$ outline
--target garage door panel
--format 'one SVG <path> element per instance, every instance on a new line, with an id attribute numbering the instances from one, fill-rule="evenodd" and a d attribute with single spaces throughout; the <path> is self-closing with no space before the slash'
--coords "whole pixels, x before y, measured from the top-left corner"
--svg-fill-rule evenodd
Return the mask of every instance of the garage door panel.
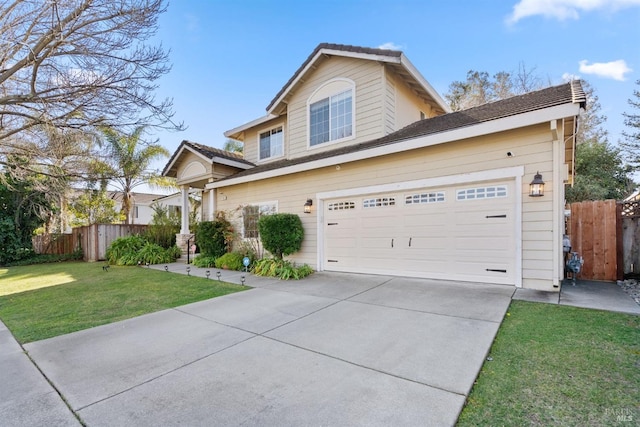
<path id="1" fill-rule="evenodd" d="M 326 223 L 339 222 L 339 228 L 325 227 L 325 249 L 326 259 L 335 258 L 337 263 L 324 262 L 327 270 L 363 272 L 396 271 L 400 275 L 453 279 L 511 284 L 515 283 L 515 199 L 513 195 L 513 182 L 471 184 L 461 187 L 437 188 L 437 198 L 435 189 L 424 189 L 401 193 L 354 197 L 354 208 L 337 212 L 325 211 Z M 457 193 L 462 188 L 465 193 L 458 198 Z M 394 199 L 394 204 L 383 204 Z M 364 208 L 365 202 L 371 207 Z"/>
<path id="2" fill-rule="evenodd" d="M 455 238 L 455 244 L 454 249 L 462 253 L 472 251 L 479 256 L 482 256 L 482 251 L 488 251 L 497 252 L 502 256 L 509 256 L 508 252 L 511 246 L 509 241 L 502 237 L 476 237 L 468 236 L 466 237 L 461 237 Z"/>

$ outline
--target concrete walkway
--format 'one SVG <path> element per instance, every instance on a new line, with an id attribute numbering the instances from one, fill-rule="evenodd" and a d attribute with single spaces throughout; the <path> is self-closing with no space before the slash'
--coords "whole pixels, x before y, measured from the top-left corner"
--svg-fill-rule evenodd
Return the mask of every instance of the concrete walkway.
<path id="1" fill-rule="evenodd" d="M 282 281 L 222 270 L 220 280 L 246 284 L 256 289 L 196 303 L 25 345 L 26 354 L 0 322 L 0 422 L 3 426 L 80 425 L 80 420 L 87 426 L 148 425 L 454 425 L 460 411 L 487 354 L 512 297 L 564 304 L 599 304 L 593 294 L 604 289 L 599 283 L 563 287 L 560 295 L 525 292 L 506 286 L 349 274 L 317 273 L 301 281 Z M 614 284 L 605 292 L 608 310 L 633 312 L 621 295 L 636 303 Z M 191 266 L 189 274 L 217 280 L 217 269 L 201 269 Z M 185 264 L 167 264 L 168 273 L 187 274 Z M 164 265 L 152 267 L 164 271 Z"/>
<path id="2" fill-rule="evenodd" d="M 575 285 L 569 280 L 565 280 L 561 287 L 561 292 L 557 293 L 537 291 L 528 289 L 517 289 L 514 295 L 513 299 L 564 305 L 585 308 L 639 315 L 640 315 L 640 306 L 616 284 L 611 282 L 577 280 Z"/>

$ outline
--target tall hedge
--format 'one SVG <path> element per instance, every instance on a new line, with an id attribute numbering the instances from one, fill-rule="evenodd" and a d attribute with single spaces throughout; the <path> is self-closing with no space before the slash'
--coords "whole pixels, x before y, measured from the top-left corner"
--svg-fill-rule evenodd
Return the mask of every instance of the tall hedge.
<path id="1" fill-rule="evenodd" d="M 226 235 L 229 231 L 231 224 L 225 219 L 219 218 L 213 221 L 205 221 L 199 223 L 195 231 L 195 242 L 202 255 L 209 256 L 217 258 L 223 255 L 227 252 L 227 243 Z"/>
<path id="2" fill-rule="evenodd" d="M 260 238 L 265 249 L 275 256 L 276 258 L 281 259 L 285 256 L 296 252 L 300 250 L 304 236 L 304 230 L 300 219 L 298 215 L 286 213 L 278 213 L 280 214 L 265 215 L 260 218 L 258 223 L 258 227 L 260 234 Z"/>

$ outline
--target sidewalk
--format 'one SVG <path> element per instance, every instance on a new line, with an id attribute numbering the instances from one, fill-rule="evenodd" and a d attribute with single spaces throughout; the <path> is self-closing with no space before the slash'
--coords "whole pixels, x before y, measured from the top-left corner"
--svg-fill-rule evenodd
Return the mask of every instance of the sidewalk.
<path id="1" fill-rule="evenodd" d="M 0 321 L 0 372 L 0 425 L 5 426 L 81 426 L 79 422 L 58 394 L 32 362 L 3 323 Z"/>

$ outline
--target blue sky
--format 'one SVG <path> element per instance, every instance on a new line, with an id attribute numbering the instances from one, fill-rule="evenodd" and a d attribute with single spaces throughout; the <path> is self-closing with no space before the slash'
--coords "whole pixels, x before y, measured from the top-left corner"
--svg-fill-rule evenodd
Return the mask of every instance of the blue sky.
<path id="1" fill-rule="evenodd" d="M 640 0 L 452 0 L 446 1 L 372 0 L 267 1 L 261 0 L 173 0 L 159 22 L 158 40 L 171 51 L 172 71 L 161 79 L 158 98 L 173 97 L 177 121 L 183 121 L 188 128 L 183 132 L 158 132 L 153 135 L 172 153 L 183 139 L 221 148 L 225 140 L 223 132 L 264 115 L 269 102 L 318 44 L 324 42 L 372 47 L 389 46 L 401 50 L 440 94 L 444 95 L 452 81 L 465 79 L 468 70 L 486 71 L 492 74 L 499 71 L 516 71 L 520 62 L 551 84 L 561 84 L 568 75 L 584 78 L 595 88 L 607 120 L 610 142 L 617 143 L 624 128 L 622 113 L 632 111 L 627 103 L 640 77 Z M 161 169 L 166 162 L 159 162 L 157 167 Z"/>

